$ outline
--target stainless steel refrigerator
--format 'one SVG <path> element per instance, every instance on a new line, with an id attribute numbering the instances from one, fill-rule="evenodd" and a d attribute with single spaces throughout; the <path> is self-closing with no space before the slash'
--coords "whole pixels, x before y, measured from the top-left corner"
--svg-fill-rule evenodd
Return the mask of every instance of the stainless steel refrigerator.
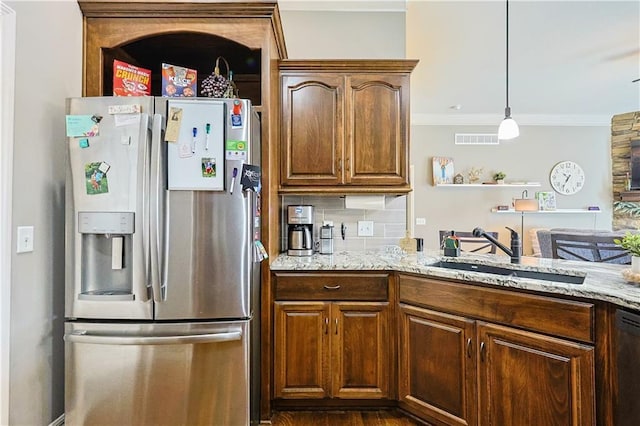
<path id="1" fill-rule="evenodd" d="M 245 425 L 258 418 L 258 364 L 250 361 L 258 345 L 260 233 L 259 220 L 259 174 L 253 165 L 259 165 L 259 121 L 248 100 L 133 97 L 68 98 L 66 119 L 67 139 L 65 346 L 65 425 Z"/>

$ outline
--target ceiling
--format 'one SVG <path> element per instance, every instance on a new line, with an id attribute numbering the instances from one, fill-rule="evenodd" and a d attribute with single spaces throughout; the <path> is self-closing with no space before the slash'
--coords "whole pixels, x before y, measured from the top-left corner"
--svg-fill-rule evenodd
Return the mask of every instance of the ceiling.
<path id="1" fill-rule="evenodd" d="M 634 79 L 640 78 L 640 1 L 576 0 L 541 0 L 537 1 L 511 0 L 509 16 L 509 95 L 513 116 L 523 124 L 563 124 L 608 125 L 612 115 L 640 110 L 640 82 L 632 83 Z M 462 118 L 482 124 L 492 122 L 504 111 L 506 90 L 505 2 L 492 0 L 446 1 L 422 0 L 350 1 L 278 0 L 282 10 L 325 10 L 355 12 L 406 13 L 406 57 L 421 60 L 412 77 L 412 116 L 414 121 L 453 123 Z"/>

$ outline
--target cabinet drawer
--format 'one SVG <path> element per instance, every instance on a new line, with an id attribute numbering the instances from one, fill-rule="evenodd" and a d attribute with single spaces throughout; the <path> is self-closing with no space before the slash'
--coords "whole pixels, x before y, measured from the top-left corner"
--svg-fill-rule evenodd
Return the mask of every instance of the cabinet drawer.
<path id="1" fill-rule="evenodd" d="M 364 274 L 348 273 L 332 274 L 276 273 L 275 300 L 325 300 L 329 301 L 340 300 L 375 301 L 386 301 L 388 297 L 388 274 Z"/>
<path id="2" fill-rule="evenodd" d="M 595 306 L 591 303 L 561 299 L 549 296 L 542 296 L 515 291 L 482 287 L 460 282 L 451 282 L 400 274 L 400 302 L 427 307 L 443 312 L 447 312 L 553 335 L 593 343 L 595 334 L 594 326 L 595 320 Z"/>

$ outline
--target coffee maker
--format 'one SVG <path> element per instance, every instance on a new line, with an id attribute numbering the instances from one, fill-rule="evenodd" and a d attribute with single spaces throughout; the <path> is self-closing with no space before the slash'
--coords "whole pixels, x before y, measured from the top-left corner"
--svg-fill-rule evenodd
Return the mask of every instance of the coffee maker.
<path id="1" fill-rule="evenodd" d="M 288 249 L 287 254 L 291 256 L 309 256 L 313 255 L 313 206 L 309 205 L 289 205 L 287 211 L 288 243 Z"/>

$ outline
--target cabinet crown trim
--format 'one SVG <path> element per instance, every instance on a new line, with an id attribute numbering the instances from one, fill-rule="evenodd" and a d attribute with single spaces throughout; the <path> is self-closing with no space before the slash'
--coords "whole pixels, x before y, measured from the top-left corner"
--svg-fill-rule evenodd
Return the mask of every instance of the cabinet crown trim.
<path id="1" fill-rule="evenodd" d="M 277 49 L 280 57 L 287 58 L 287 51 L 277 1 L 249 2 L 175 2 L 170 0 L 160 1 L 132 0 L 77 0 L 84 18 L 198 18 L 265 18 L 270 19 Z"/>
<path id="2" fill-rule="evenodd" d="M 419 61 L 406 59 L 389 60 L 365 59 L 343 60 L 289 60 L 287 59 L 278 61 L 280 71 L 311 71 L 334 72 L 387 72 L 410 73 L 415 68 Z"/>
<path id="3" fill-rule="evenodd" d="M 77 0 L 84 17 L 147 17 L 160 16 L 183 17 L 187 16 L 192 17 L 226 17 L 269 18 L 278 12 L 277 2 L 205 2 L 186 2 L 158 1 L 130 0 Z"/>

